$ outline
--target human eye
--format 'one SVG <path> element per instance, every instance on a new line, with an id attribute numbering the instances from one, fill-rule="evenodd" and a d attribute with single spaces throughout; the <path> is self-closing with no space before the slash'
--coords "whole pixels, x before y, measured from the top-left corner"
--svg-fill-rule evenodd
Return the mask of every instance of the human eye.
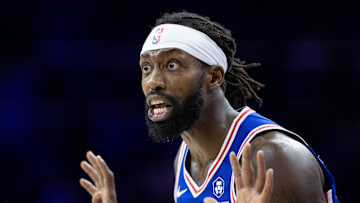
<path id="1" fill-rule="evenodd" d="M 151 68 L 150 64 L 146 63 L 144 64 L 143 64 L 141 68 L 143 73 L 146 73 L 150 72 Z"/>
<path id="2" fill-rule="evenodd" d="M 175 70 L 179 68 L 180 66 L 178 62 L 174 61 L 170 61 L 167 66 L 167 69 L 170 70 Z"/>

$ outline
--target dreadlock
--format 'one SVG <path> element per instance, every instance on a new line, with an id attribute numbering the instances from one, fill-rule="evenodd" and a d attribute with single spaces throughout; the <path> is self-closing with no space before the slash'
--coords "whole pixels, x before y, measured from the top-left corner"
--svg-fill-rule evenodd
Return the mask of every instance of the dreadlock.
<path id="1" fill-rule="evenodd" d="M 155 26 L 167 23 L 184 25 L 200 31 L 204 33 L 217 43 L 216 44 L 223 50 L 227 58 L 228 69 L 225 75 L 224 81 L 221 86 L 225 94 L 225 96 L 234 108 L 238 108 L 245 105 L 247 99 L 255 99 L 260 106 L 262 105 L 262 99 L 257 95 L 255 91 L 259 91 L 264 85 L 250 77 L 246 71 L 248 69 L 260 66 L 262 64 L 256 63 L 245 64 L 246 62 L 234 57 L 236 52 L 236 46 L 235 39 L 231 35 L 231 31 L 218 23 L 212 21 L 207 17 L 192 13 L 181 11 L 183 12 L 165 13 L 157 20 Z"/>

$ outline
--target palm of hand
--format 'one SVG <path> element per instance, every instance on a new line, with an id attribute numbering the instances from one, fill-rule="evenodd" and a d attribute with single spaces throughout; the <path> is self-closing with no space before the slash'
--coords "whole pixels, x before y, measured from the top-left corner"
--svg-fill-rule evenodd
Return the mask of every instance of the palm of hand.
<path id="1" fill-rule="evenodd" d="M 116 203 L 116 199 L 110 199 L 111 194 L 107 194 L 109 193 L 105 190 L 106 191 L 97 191 L 92 198 L 92 203 Z"/>
<path id="2" fill-rule="evenodd" d="M 239 163 L 234 152 L 230 153 L 230 160 L 232 167 L 235 182 L 236 190 L 236 203 L 269 203 L 271 198 L 273 182 L 273 170 L 271 169 L 266 170 L 263 151 L 258 151 L 256 158 L 257 158 L 257 177 L 254 181 L 254 170 L 251 161 L 251 144 L 246 144 L 242 157 L 242 167 Z M 214 199 L 209 197 L 204 199 L 204 203 L 214 203 L 218 202 Z"/>
<path id="3" fill-rule="evenodd" d="M 243 188 L 239 190 L 237 190 L 237 195 L 236 195 L 238 203 L 264 203 L 264 200 L 262 198 L 261 193 L 258 192 L 252 188 Z"/>
<path id="4" fill-rule="evenodd" d="M 104 160 L 99 156 L 95 156 L 92 152 L 88 152 L 87 157 L 90 163 L 83 161 L 81 163 L 81 167 L 89 176 L 94 183 L 94 184 L 87 180 L 82 178 L 80 181 L 81 186 L 92 196 L 92 203 L 117 203 L 116 197 L 116 193 L 113 173 L 108 167 Z"/>

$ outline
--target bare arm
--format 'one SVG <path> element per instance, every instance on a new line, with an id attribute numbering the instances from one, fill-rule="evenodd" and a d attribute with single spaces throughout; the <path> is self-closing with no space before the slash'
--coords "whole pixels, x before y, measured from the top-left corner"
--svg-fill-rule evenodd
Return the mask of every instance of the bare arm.
<path id="1" fill-rule="evenodd" d="M 270 202 L 275 203 L 326 203 L 323 191 L 324 179 L 323 174 L 319 164 L 311 152 L 304 145 L 280 132 L 276 131 L 269 131 L 255 138 L 252 142 L 252 161 L 255 168 L 256 168 L 256 159 L 255 152 L 259 150 L 263 151 L 265 155 L 265 162 L 267 167 L 274 169 L 274 178 L 273 193 Z"/>

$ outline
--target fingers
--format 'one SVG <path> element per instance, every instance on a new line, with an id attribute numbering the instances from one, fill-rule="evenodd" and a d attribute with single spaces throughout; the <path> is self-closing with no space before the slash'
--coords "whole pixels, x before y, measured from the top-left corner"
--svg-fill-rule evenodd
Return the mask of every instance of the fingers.
<path id="1" fill-rule="evenodd" d="M 104 180 L 103 179 L 104 186 L 112 191 L 114 190 L 115 192 L 115 188 L 114 177 L 113 173 L 109 168 L 106 163 L 101 157 L 102 156 L 97 156 L 97 158 L 96 160 L 101 172 L 102 176 Z"/>
<path id="2" fill-rule="evenodd" d="M 96 160 L 98 158 L 90 151 L 88 151 L 86 155 L 87 158 L 91 164 L 94 169 L 95 169 L 97 177 L 98 177 L 98 184 L 101 186 L 99 187 L 103 187 L 104 183 L 103 185 L 103 179 L 101 171 Z"/>
<path id="3" fill-rule="evenodd" d="M 203 202 L 206 203 L 217 203 L 217 202 L 214 198 L 208 197 L 204 199 Z"/>
<path id="4" fill-rule="evenodd" d="M 80 180 L 80 184 L 92 197 L 96 192 L 97 190 L 95 186 L 89 181 L 83 178 L 81 178 Z"/>
<path id="5" fill-rule="evenodd" d="M 97 175 L 96 171 L 90 164 L 85 161 L 82 161 L 80 165 L 84 172 L 86 172 L 91 179 L 95 184 L 95 185 L 98 189 L 100 186 L 99 179 Z"/>
<path id="6" fill-rule="evenodd" d="M 266 173 L 266 177 L 265 184 L 263 191 L 261 192 L 261 196 L 262 202 L 270 202 L 271 194 L 272 194 L 273 184 L 273 169 L 268 169 Z"/>
<path id="7" fill-rule="evenodd" d="M 233 152 L 231 152 L 230 155 L 230 161 L 232 168 L 235 182 L 236 190 L 238 190 L 243 187 L 243 184 L 241 174 L 241 168 L 239 162 L 236 157 L 235 153 Z"/>
<path id="8" fill-rule="evenodd" d="M 262 150 L 259 150 L 257 153 L 257 176 L 255 186 L 255 190 L 260 193 L 263 189 L 265 182 L 265 178 L 266 168 L 264 158 L 264 154 Z"/>
<path id="9" fill-rule="evenodd" d="M 233 171 L 236 186 L 237 196 L 241 194 L 242 197 L 253 198 L 257 199 L 259 198 L 262 200 L 259 202 L 270 202 L 271 197 L 273 188 L 273 169 L 268 169 L 266 172 L 266 166 L 264 158 L 264 152 L 261 150 L 258 151 L 256 155 L 257 165 L 257 176 L 256 181 L 254 186 L 254 172 L 251 159 L 251 145 L 247 143 L 243 152 L 241 160 L 242 165 L 240 166 L 239 162 L 236 157 L 234 152 L 230 152 L 230 161 Z M 211 199 L 204 199 L 204 203 L 213 203 Z M 255 194 L 255 196 L 251 196 L 251 194 Z M 252 192 L 257 191 L 254 193 Z"/>
<path id="10" fill-rule="evenodd" d="M 241 163 L 242 163 L 241 173 L 242 179 L 244 186 L 252 187 L 253 183 L 253 170 L 251 160 L 251 144 L 247 143 L 249 144 L 246 144 L 244 151 L 242 155 L 242 159 Z"/>
<path id="11" fill-rule="evenodd" d="M 96 156 L 89 150 L 86 155 L 86 156 L 90 164 L 85 161 L 80 162 L 81 167 L 89 176 L 93 181 L 95 183 L 96 187 L 89 181 L 85 179 L 80 179 L 80 183 L 83 188 L 89 192 L 92 197 L 92 203 L 100 203 L 104 200 L 112 202 L 116 202 L 116 195 L 114 177 L 113 172 L 109 168 L 104 160 L 100 156 Z"/>

